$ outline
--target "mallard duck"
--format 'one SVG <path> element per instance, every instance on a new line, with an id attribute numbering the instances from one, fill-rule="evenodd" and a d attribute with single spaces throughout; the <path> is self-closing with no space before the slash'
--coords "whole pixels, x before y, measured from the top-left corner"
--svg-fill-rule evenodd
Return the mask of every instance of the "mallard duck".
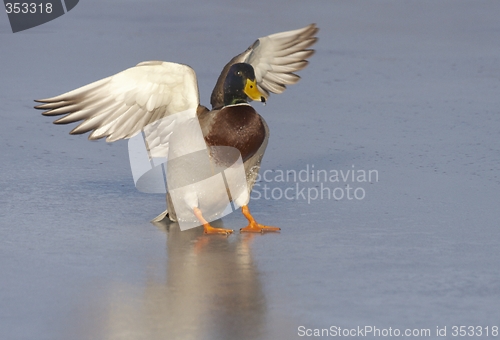
<path id="1" fill-rule="evenodd" d="M 244 164 L 248 192 L 250 192 L 256 180 L 269 137 L 269 128 L 264 120 L 248 102 L 253 100 L 265 103 L 271 93 L 281 94 L 289 84 L 294 84 L 301 78 L 295 72 L 304 68 L 308 63 L 307 59 L 315 52 L 308 48 L 318 40 L 315 36 L 318 30 L 315 23 L 300 29 L 278 33 L 257 39 L 247 50 L 233 58 L 222 70 L 211 96 L 212 111 L 200 104 L 195 71 L 187 65 L 158 61 L 147 61 L 106 78 L 58 96 L 35 101 L 41 103 L 34 108 L 47 110 L 41 114 L 48 116 L 65 115 L 53 122 L 57 124 L 66 124 L 81 121 L 69 134 L 90 133 L 88 139 L 93 140 L 104 138 L 109 142 L 131 138 L 161 119 L 184 112 L 195 112 L 207 147 L 228 146 L 238 149 Z M 212 227 L 204 217 L 203 208 L 196 199 L 192 200 L 185 199 L 190 203 L 191 212 L 203 226 L 206 234 L 230 234 L 232 230 Z M 240 232 L 256 232 L 279 231 L 280 228 L 262 225 L 256 222 L 248 208 L 249 194 L 241 205 L 242 211 L 249 223 Z M 177 217 L 171 199 L 167 193 L 167 209 L 157 220 L 167 216 L 174 222 Z M 157 134 L 167 138 L 172 131 L 158 128 Z M 181 144 L 191 144 L 190 136 L 185 135 Z M 218 155 L 211 154 L 212 159 Z"/>

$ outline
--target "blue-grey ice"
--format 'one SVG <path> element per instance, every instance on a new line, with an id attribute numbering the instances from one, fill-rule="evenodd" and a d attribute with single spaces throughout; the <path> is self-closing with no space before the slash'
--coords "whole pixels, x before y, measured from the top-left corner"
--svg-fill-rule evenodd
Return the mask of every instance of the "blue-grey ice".
<path id="1" fill-rule="evenodd" d="M 295 2 L 278 0 L 237 3 L 226 1 L 107 1 L 83 0 L 70 12 L 44 25 L 13 35 L 6 14 L 0 14 L 0 151 L 0 330 L 4 339 L 299 339 L 299 329 L 331 329 L 373 326 L 382 329 L 429 329 L 433 338 L 445 325 L 451 338 L 454 326 L 480 326 L 484 332 L 500 325 L 500 236 L 498 204 L 500 200 L 500 43 L 500 3 L 493 1 L 339 1 Z M 208 104 L 210 92 L 224 64 L 258 37 L 304 26 L 317 22 L 319 39 L 309 66 L 300 73 L 301 80 L 281 95 L 271 95 L 266 106 L 253 104 L 269 125 L 271 136 L 249 207 L 260 223 L 282 227 L 281 233 L 206 237 L 200 228 L 180 231 L 177 225 L 152 224 L 148 221 L 165 208 L 165 196 L 137 192 L 129 165 L 127 142 L 90 142 L 83 136 L 68 135 L 72 127 L 55 125 L 33 108 L 35 99 L 53 96 L 106 77 L 146 60 L 162 60 L 188 64 L 196 70 L 202 104 Z M 213 225 L 237 230 L 246 225 L 246 219 L 237 211 Z"/>

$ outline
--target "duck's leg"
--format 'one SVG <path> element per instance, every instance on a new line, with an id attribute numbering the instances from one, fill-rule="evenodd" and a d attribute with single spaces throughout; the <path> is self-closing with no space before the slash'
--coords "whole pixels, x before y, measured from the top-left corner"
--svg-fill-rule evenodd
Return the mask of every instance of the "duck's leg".
<path id="1" fill-rule="evenodd" d="M 200 209 L 194 206 L 193 211 L 198 220 L 203 224 L 205 234 L 219 234 L 228 235 L 234 232 L 232 231 L 234 230 L 219 228 L 215 228 L 210 225 L 204 218 Z"/>
<path id="2" fill-rule="evenodd" d="M 247 218 L 249 222 L 249 226 L 240 229 L 240 232 L 263 232 L 272 231 L 276 232 L 281 230 L 280 228 L 276 227 L 265 226 L 257 223 L 251 214 L 247 205 L 243 205 L 245 206 L 242 206 L 242 211 L 243 215 Z"/>

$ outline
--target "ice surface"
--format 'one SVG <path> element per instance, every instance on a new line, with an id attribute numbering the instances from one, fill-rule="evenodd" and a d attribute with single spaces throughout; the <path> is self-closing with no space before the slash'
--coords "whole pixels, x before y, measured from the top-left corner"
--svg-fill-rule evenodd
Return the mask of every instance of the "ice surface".
<path id="1" fill-rule="evenodd" d="M 3 339 L 294 339 L 299 326 L 314 328 L 365 326 L 432 329 L 452 325 L 500 326 L 500 234 L 498 205 L 500 201 L 500 19 L 499 1 L 264 1 L 237 3 L 227 1 L 82 1 L 63 17 L 28 31 L 12 34 L 5 14 L 0 14 L 0 132 L 2 161 L 0 165 L 0 327 Z M 282 227 L 279 234 L 204 237 L 198 228 L 181 233 L 177 226 L 153 225 L 147 222 L 165 208 L 165 196 L 143 194 L 135 190 L 127 155 L 127 143 L 88 142 L 84 136 L 68 136 L 72 127 L 56 126 L 32 108 L 34 99 L 51 97 L 121 71 L 144 60 L 162 60 L 186 63 L 196 70 L 203 104 L 208 104 L 210 92 L 224 64 L 260 36 L 304 26 L 315 21 L 320 29 L 316 52 L 298 84 L 291 86 L 284 94 L 271 96 L 267 105 L 253 104 L 269 124 L 271 136 L 261 172 L 271 183 L 262 178 L 249 206 L 258 222 Z M 318 182 L 279 182 L 279 171 L 311 172 L 319 170 L 359 171 L 377 170 L 378 181 Z M 347 194 L 346 183 L 364 199 L 326 199 L 327 191 Z M 238 229 L 247 221 L 237 212 L 223 219 L 224 228 Z M 309 202 L 316 188 L 326 195 Z M 291 199 L 272 200 L 287 191 Z"/>

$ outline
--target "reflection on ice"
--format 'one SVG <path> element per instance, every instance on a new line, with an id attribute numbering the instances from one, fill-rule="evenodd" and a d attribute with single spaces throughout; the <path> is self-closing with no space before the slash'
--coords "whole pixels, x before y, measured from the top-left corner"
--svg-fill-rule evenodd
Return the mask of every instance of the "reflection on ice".
<path id="1" fill-rule="evenodd" d="M 169 225 L 157 223 L 157 227 L 167 232 L 167 259 L 165 265 L 166 277 L 162 278 L 155 273 L 150 274 L 143 286 L 132 286 L 119 283 L 110 289 L 123 292 L 117 295 L 111 294 L 108 300 L 95 301 L 95 305 L 90 311 L 97 309 L 107 310 L 102 326 L 92 329 L 94 337 L 112 339 L 208 339 L 258 339 L 264 331 L 266 319 L 266 302 L 259 276 L 258 270 L 252 258 L 250 243 L 255 234 L 244 234 L 237 239 L 214 235 L 210 237 L 203 236 L 203 228 L 196 228 L 181 232 L 179 226 L 175 223 Z M 223 227 L 221 220 L 214 222 L 214 227 Z"/>

